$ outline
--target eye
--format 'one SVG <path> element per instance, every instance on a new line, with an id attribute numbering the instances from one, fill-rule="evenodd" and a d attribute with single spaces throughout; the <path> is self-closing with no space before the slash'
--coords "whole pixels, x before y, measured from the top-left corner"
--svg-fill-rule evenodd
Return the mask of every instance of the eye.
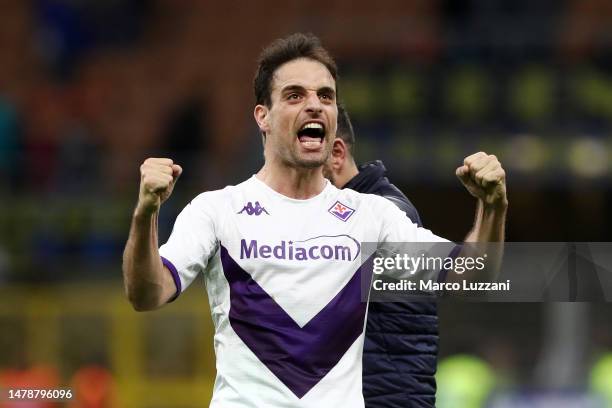
<path id="1" fill-rule="evenodd" d="M 297 93 L 290 93 L 287 97 L 288 100 L 298 100 L 300 97 L 301 96 Z"/>

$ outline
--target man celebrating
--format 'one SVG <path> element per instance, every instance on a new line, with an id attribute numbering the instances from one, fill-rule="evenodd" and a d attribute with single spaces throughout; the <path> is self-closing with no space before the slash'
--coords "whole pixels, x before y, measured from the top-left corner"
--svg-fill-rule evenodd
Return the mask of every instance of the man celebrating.
<path id="1" fill-rule="evenodd" d="M 330 154 L 337 127 L 336 82 L 336 64 L 315 36 L 296 34 L 272 43 L 261 55 L 254 83 L 256 100 L 254 115 L 263 137 L 265 164 L 256 175 L 237 185 L 199 195 L 178 216 L 169 240 L 158 250 L 157 217 L 161 205 L 169 196 L 182 169 L 170 159 L 147 159 L 141 167 L 141 186 L 124 255 L 123 269 L 127 294 L 136 310 L 153 310 L 176 297 L 202 272 L 205 279 L 215 331 L 217 375 L 210 407 L 364 407 L 361 385 L 361 363 L 366 304 L 360 301 L 360 280 L 362 272 L 361 242 L 440 242 L 445 240 L 410 222 L 402 211 L 384 198 L 336 188 L 323 177 L 323 166 Z M 471 193 L 479 198 L 479 209 L 471 237 L 478 241 L 499 241 L 503 239 L 503 226 L 507 204 L 503 169 L 494 157 L 480 153 L 466 159 L 456 172 Z"/>
<path id="2" fill-rule="evenodd" d="M 364 345 L 363 368 L 363 392 L 367 408 L 384 408 L 435 407 L 436 389 L 435 373 L 437 364 L 438 344 L 438 327 L 437 304 L 431 300 L 417 302 L 371 302 L 368 309 Z M 417 210 L 407 197 L 386 178 L 386 169 L 381 161 L 373 161 L 357 167 L 354 157 L 355 136 L 349 115 L 342 106 L 338 104 L 338 126 L 330 157 L 324 168 L 324 174 L 337 188 L 349 188 L 358 192 L 383 196 L 402 210 L 413 223 L 422 226 Z"/>

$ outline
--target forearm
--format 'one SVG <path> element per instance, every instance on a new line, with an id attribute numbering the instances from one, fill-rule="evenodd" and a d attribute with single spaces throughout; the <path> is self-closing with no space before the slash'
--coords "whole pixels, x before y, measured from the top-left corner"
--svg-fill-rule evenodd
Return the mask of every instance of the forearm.
<path id="1" fill-rule="evenodd" d="M 127 296 L 135 309 L 141 311 L 154 309 L 166 303 L 174 293 L 176 289 L 170 274 L 163 266 L 159 255 L 157 225 L 158 211 L 148 214 L 140 212 L 137 208 L 132 219 L 131 227 L 123 258 L 123 267 L 124 283 Z"/>
<path id="2" fill-rule="evenodd" d="M 479 271 L 475 270 L 468 274 L 461 276 L 454 274 L 451 280 L 460 279 L 464 279 L 472 281 L 495 281 L 499 273 L 503 256 L 503 243 L 505 239 L 505 223 L 507 208 L 507 200 L 495 207 L 484 205 L 483 200 L 478 200 L 473 228 L 467 235 L 462 249 L 458 256 L 461 257 L 475 258 L 486 257 L 485 268 Z"/>
<path id="3" fill-rule="evenodd" d="M 503 253 L 503 248 L 505 237 L 505 223 L 508 204 L 506 190 L 505 173 L 496 156 L 478 152 L 465 158 L 463 164 L 456 169 L 456 174 L 471 195 L 477 198 L 476 214 L 473 227 L 464 239 L 464 243 L 458 257 L 471 258 L 486 258 L 485 267 L 472 273 L 464 275 L 452 273 L 450 279 L 457 279 L 492 281 L 496 279 L 500 269 Z"/>
<path id="4" fill-rule="evenodd" d="M 478 200 L 473 229 L 466 235 L 465 242 L 503 242 L 505 238 L 505 223 L 508 204 L 507 201 L 495 206 L 485 206 L 482 200 Z"/>

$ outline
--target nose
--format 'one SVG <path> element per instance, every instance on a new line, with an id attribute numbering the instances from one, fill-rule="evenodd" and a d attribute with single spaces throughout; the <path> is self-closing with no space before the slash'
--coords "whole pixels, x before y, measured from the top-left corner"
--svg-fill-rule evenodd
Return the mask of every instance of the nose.
<path id="1" fill-rule="evenodd" d="M 323 106 L 321 101 L 316 91 L 311 91 L 309 92 L 308 92 L 306 101 L 305 110 L 310 113 L 321 114 L 323 109 Z"/>

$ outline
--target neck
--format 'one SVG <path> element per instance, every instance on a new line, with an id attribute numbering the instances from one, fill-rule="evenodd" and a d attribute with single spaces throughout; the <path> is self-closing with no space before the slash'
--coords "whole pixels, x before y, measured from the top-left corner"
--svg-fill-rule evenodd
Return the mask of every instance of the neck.
<path id="1" fill-rule="evenodd" d="M 347 183 L 359 173 L 358 169 L 354 161 L 348 162 L 341 170 L 334 175 L 334 185 L 339 188 L 343 188 Z"/>
<path id="2" fill-rule="evenodd" d="M 322 166 L 314 168 L 299 168 L 288 166 L 276 165 L 267 162 L 256 175 L 258 179 L 262 181 L 271 188 L 277 192 L 287 197 L 295 199 L 308 199 L 313 197 L 322 192 L 325 186 L 325 181 L 322 171 Z"/>

